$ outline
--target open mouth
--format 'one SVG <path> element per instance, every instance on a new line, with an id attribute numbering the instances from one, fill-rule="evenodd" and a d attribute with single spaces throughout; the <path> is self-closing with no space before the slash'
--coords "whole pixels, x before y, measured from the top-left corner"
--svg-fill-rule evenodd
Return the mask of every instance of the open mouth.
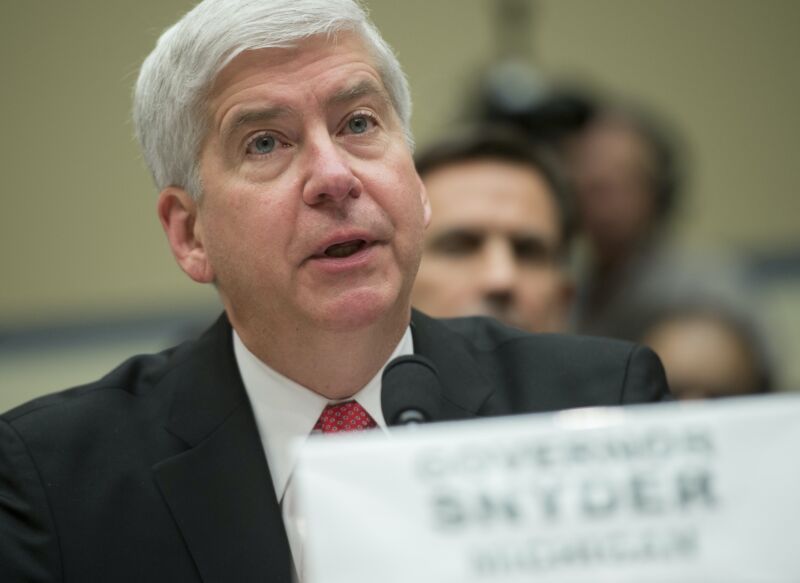
<path id="1" fill-rule="evenodd" d="M 346 258 L 358 252 L 367 246 L 367 242 L 361 239 L 357 239 L 332 245 L 326 248 L 324 252 L 324 256 L 334 258 Z"/>

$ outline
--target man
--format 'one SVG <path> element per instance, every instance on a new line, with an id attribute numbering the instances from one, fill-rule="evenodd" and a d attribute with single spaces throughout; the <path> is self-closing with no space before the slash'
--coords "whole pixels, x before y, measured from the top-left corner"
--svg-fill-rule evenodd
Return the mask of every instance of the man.
<path id="1" fill-rule="evenodd" d="M 641 315 L 649 310 L 652 303 L 687 288 L 688 273 L 683 259 L 674 254 L 666 243 L 666 232 L 677 197 L 680 176 L 674 148 L 664 130 L 647 116 L 635 110 L 607 107 L 598 109 L 581 133 L 572 141 L 569 154 L 574 177 L 578 222 L 587 242 L 585 264 L 580 268 L 575 319 L 576 329 L 581 333 L 630 338 L 638 337 Z"/>
<path id="2" fill-rule="evenodd" d="M 432 210 L 432 220 L 426 232 L 422 261 L 412 294 L 412 305 L 436 317 L 480 315 L 493 316 L 510 325 L 534 332 L 564 332 L 572 294 L 572 286 L 563 266 L 570 232 L 570 219 L 564 182 L 546 151 L 535 148 L 519 134 L 497 126 L 484 126 L 449 137 L 434 144 L 417 158 L 417 169 L 424 182 Z"/>
<path id="3" fill-rule="evenodd" d="M 583 264 L 577 269 L 578 279 L 574 327 L 580 333 L 635 340 L 641 337 L 648 317 L 666 306 L 696 302 L 700 298 L 712 302 L 737 305 L 748 302 L 749 286 L 740 264 L 735 258 L 717 254 L 683 251 L 670 235 L 671 222 L 682 191 L 682 157 L 672 134 L 652 116 L 636 108 L 613 105 L 598 108 L 581 133 L 574 137 L 568 149 L 574 176 L 578 222 L 587 243 Z"/>
<path id="4" fill-rule="evenodd" d="M 4 414 L 0 423 L 0 581 L 288 582 L 294 561 L 302 580 L 302 538 L 286 509 L 291 507 L 293 459 L 286 442 L 331 425 L 328 402 L 355 398 L 344 406 L 366 425 L 385 426 L 380 408 L 380 374 L 389 359 L 416 351 L 435 363 L 442 380 L 439 419 L 456 419 L 586 405 L 652 401 L 666 396 L 664 375 L 656 356 L 645 348 L 613 342 L 531 337 L 483 319 L 444 325 L 410 310 L 409 298 L 430 210 L 410 153 L 408 89 L 394 56 L 353 0 L 205 0 L 166 33 L 142 67 L 135 95 L 135 123 L 146 157 L 160 191 L 158 212 L 178 264 L 194 281 L 215 283 L 226 313 L 202 338 L 157 355 L 134 357 L 98 382 L 33 402 Z"/>

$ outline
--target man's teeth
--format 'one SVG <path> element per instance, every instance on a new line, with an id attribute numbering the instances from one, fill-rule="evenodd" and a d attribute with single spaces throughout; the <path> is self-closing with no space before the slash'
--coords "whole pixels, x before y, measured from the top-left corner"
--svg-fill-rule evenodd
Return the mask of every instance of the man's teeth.
<path id="1" fill-rule="evenodd" d="M 361 249 L 366 243 L 362 240 L 356 240 L 358 241 L 353 241 L 332 245 L 325 250 L 325 255 L 329 257 L 339 258 L 348 257 Z"/>

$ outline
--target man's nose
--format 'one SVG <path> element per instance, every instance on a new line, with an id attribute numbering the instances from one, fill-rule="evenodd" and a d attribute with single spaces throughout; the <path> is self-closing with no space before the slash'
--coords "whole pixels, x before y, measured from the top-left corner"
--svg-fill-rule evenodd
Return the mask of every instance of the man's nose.
<path id="1" fill-rule="evenodd" d="M 302 194 L 304 202 L 309 205 L 316 205 L 326 202 L 339 202 L 349 197 L 356 198 L 362 193 L 362 184 L 351 168 L 347 153 L 341 149 L 327 132 L 319 132 L 323 135 L 316 135 L 308 141 L 306 166 L 307 172 Z"/>
<path id="2" fill-rule="evenodd" d="M 517 265 L 513 247 L 510 241 L 501 237 L 490 237 L 485 241 L 482 256 L 482 285 L 486 294 L 510 293 L 514 286 L 517 275 Z"/>

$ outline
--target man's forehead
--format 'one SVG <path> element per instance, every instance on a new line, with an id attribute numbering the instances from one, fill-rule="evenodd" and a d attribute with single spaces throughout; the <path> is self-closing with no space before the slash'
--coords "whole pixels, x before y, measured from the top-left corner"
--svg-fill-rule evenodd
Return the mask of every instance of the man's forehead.
<path id="1" fill-rule="evenodd" d="M 252 49 L 239 54 L 217 76 L 207 101 L 217 124 L 226 126 L 225 134 L 251 121 L 264 121 L 291 113 L 298 100 L 312 94 L 326 109 L 367 98 L 375 101 L 377 106 L 393 109 L 393 103 L 381 76 L 361 39 L 352 34 L 331 36 L 319 35 L 298 41 L 295 46 Z"/>
<path id="2" fill-rule="evenodd" d="M 462 203 L 467 194 L 477 202 L 490 202 L 495 199 L 511 197 L 529 202 L 554 198 L 552 191 L 539 169 L 522 162 L 494 157 L 472 158 L 454 161 L 433 169 L 424 175 L 424 180 L 432 199 L 442 196 L 442 198 L 456 198 Z"/>
<path id="3" fill-rule="evenodd" d="M 559 228 L 558 209 L 554 194 L 539 173 L 531 166 L 513 161 L 488 158 L 454 162 L 430 171 L 424 177 L 434 216 L 431 226 L 431 232 L 439 228 L 450 228 L 454 226 L 469 228 L 512 230 L 547 230 L 556 235 Z"/>
<path id="4" fill-rule="evenodd" d="M 352 32 L 346 31 L 333 34 L 321 34 L 296 40 L 284 46 L 260 48 L 256 47 L 243 50 L 228 62 L 214 77 L 209 93 L 213 95 L 222 91 L 244 73 L 246 74 L 260 71 L 267 75 L 271 74 L 278 75 L 290 73 L 318 63 L 325 63 L 327 59 L 340 55 L 360 63 L 373 70 L 380 80 L 380 75 L 371 52 L 360 36 Z"/>

